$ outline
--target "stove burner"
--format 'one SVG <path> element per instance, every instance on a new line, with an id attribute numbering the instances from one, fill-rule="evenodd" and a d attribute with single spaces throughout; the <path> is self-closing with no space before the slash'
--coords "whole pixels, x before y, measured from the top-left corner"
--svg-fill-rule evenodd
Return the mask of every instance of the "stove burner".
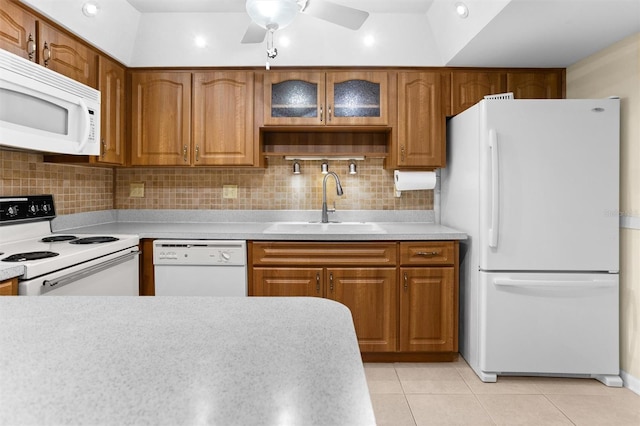
<path id="1" fill-rule="evenodd" d="M 53 235 L 51 236 L 43 238 L 39 241 L 47 243 L 52 242 L 58 242 L 69 241 L 77 239 L 78 237 L 71 235 Z"/>
<path id="2" fill-rule="evenodd" d="M 47 251 L 40 251 L 36 252 L 30 252 L 13 254 L 1 260 L 7 262 L 21 262 L 33 260 L 36 260 L 53 257 L 60 255 L 58 253 Z"/>
<path id="3" fill-rule="evenodd" d="M 119 239 L 119 238 L 108 236 L 98 236 L 94 237 L 90 237 L 82 238 L 71 241 L 70 240 L 70 244 L 96 244 L 112 242 L 120 240 Z"/>

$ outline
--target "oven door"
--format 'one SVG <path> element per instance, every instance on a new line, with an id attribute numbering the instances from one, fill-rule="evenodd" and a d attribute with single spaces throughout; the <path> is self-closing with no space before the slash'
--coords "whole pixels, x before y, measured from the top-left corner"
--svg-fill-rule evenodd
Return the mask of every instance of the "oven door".
<path id="1" fill-rule="evenodd" d="M 139 252 L 136 246 L 109 255 L 32 279 L 19 282 L 19 295 L 57 295 L 112 296 L 139 296 L 138 256 Z"/>

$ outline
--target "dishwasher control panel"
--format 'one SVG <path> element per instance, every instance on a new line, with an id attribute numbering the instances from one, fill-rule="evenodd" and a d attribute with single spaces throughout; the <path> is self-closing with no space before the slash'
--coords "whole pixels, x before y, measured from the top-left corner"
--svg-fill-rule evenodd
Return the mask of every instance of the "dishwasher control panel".
<path id="1" fill-rule="evenodd" d="M 153 255 L 154 265 L 205 265 L 228 266 L 245 266 L 247 257 L 246 248 L 246 242 L 238 240 L 155 240 L 153 244 Z"/>

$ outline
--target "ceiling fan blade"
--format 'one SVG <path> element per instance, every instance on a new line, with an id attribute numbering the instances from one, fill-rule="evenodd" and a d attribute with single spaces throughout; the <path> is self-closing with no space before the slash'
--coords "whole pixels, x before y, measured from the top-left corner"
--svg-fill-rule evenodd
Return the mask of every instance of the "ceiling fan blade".
<path id="1" fill-rule="evenodd" d="M 245 33 L 241 42 L 244 44 L 261 43 L 263 42 L 267 33 L 267 29 L 264 28 L 252 21 L 249 25 Z"/>
<path id="2" fill-rule="evenodd" d="M 320 19 L 354 30 L 358 30 L 369 16 L 368 12 L 334 3 L 326 0 L 308 0 L 306 6 L 302 12 Z"/>

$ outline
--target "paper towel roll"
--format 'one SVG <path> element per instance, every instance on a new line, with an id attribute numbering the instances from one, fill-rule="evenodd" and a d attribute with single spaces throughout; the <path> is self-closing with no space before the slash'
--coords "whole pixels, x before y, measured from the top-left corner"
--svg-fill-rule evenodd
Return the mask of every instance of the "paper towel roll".
<path id="1" fill-rule="evenodd" d="M 436 172 L 422 172 L 404 171 L 394 170 L 394 183 L 396 191 L 417 190 L 425 190 L 434 189 L 436 185 Z"/>

